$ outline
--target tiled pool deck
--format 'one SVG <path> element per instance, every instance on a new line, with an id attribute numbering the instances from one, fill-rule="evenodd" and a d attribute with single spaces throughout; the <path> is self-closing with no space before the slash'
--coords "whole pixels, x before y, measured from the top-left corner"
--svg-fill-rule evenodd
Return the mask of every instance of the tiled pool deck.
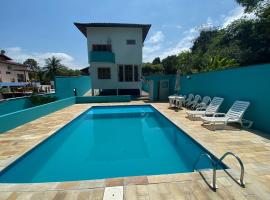
<path id="1" fill-rule="evenodd" d="M 240 156 L 244 163 L 245 169 L 245 179 L 246 187 L 242 188 L 231 179 L 224 171 L 220 170 L 217 173 L 217 183 L 219 188 L 216 193 L 210 189 L 202 178 L 197 172 L 193 173 L 166 175 L 150 176 L 132 177 L 90 181 L 83 181 L 55 183 L 25 184 L 0 184 L 0 199 L 103 199 L 103 195 L 105 187 L 118 186 L 124 186 L 124 199 L 148 199 L 154 200 L 165 199 L 175 200 L 184 199 L 270 199 L 270 140 L 248 131 L 231 128 L 224 130 L 211 131 L 201 126 L 201 121 L 192 121 L 186 118 L 185 110 L 181 110 L 177 112 L 168 108 L 168 103 L 153 103 L 152 105 L 201 144 L 219 158 L 227 151 L 231 151 Z M 116 105 L 117 103 L 102 103 L 104 104 L 76 104 L 21 126 L 6 133 L 0 135 L 0 168 L 3 168 L 42 141 L 84 111 L 94 105 Z M 240 170 L 236 161 L 229 156 L 224 162 L 232 169 L 228 170 L 238 179 Z M 211 171 L 204 172 L 207 181 L 211 182 Z M 143 102 L 137 102 L 127 103 L 119 103 L 117 104 L 142 104 Z"/>

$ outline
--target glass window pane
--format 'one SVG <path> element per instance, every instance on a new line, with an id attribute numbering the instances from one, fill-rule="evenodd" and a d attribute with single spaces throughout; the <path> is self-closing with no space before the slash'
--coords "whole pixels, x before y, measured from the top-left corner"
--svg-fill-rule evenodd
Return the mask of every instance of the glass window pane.
<path id="1" fill-rule="evenodd" d="M 118 78 L 120 82 L 123 82 L 124 80 L 123 65 L 119 65 L 118 72 Z"/>
<path id="2" fill-rule="evenodd" d="M 138 67 L 137 65 L 134 65 L 134 81 L 138 82 L 137 81 L 139 80 Z"/>
<path id="3" fill-rule="evenodd" d="M 133 69 L 132 71 L 133 66 L 131 65 L 125 65 L 125 81 L 128 82 L 132 82 L 133 80 Z"/>

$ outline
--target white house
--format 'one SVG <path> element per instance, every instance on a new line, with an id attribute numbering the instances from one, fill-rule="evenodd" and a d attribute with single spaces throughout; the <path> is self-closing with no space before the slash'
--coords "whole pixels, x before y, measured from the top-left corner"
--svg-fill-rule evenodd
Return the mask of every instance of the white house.
<path id="1" fill-rule="evenodd" d="M 111 94 L 125 94 L 140 95 L 141 91 L 141 82 L 142 52 L 143 44 L 151 25 L 147 24 L 133 24 L 111 23 L 74 23 L 77 28 L 87 37 L 88 53 L 88 58 L 90 66 L 90 72 L 92 84 L 92 94 L 94 95 L 93 91 L 97 89 L 101 90 L 103 92 L 107 92 Z"/>
<path id="2" fill-rule="evenodd" d="M 12 59 L 5 55 L 5 51 L 2 50 L 0 54 L 0 82 L 8 82 L 6 83 L 13 82 L 28 82 L 29 80 L 29 78 L 27 66 L 13 61 Z"/>

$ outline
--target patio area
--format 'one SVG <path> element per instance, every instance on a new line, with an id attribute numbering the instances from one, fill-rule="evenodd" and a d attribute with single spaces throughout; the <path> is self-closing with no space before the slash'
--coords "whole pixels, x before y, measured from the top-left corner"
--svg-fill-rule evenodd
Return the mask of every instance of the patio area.
<path id="1" fill-rule="evenodd" d="M 213 131 L 201 126 L 201 121 L 193 121 L 186 118 L 186 113 L 185 109 L 177 111 L 168 108 L 168 103 L 150 103 L 159 111 L 194 139 L 206 148 L 214 155 L 219 158 L 227 151 L 231 151 L 241 158 L 245 167 L 245 188 L 241 187 L 235 182 L 222 170 L 217 170 L 217 182 L 218 188 L 216 192 L 212 191 L 198 172 L 190 173 L 150 176 L 128 177 L 87 181 L 28 184 L 0 184 L 0 199 L 103 199 L 104 191 L 106 187 L 123 186 L 124 190 L 124 199 L 132 200 L 139 199 L 149 199 L 153 200 L 166 199 L 174 200 L 183 199 L 269 199 L 270 195 L 270 140 L 261 133 L 253 132 L 230 127 L 225 130 L 219 130 Z M 2 169 L 51 135 L 57 130 L 75 118 L 84 111 L 95 105 L 117 105 L 144 104 L 144 101 L 133 101 L 129 103 L 110 103 L 88 104 L 75 104 L 53 113 L 18 127 L 0 135 L 0 169 Z M 223 162 L 231 168 L 228 170 L 237 180 L 240 175 L 240 169 L 238 164 L 234 158 L 228 157 Z M 202 172 L 207 182 L 211 183 L 212 179 L 212 170 Z"/>

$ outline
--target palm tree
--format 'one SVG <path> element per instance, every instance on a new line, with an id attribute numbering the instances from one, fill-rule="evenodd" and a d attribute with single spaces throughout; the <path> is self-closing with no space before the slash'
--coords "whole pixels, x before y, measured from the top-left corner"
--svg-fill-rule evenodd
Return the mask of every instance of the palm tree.
<path id="1" fill-rule="evenodd" d="M 60 71 L 63 67 L 63 65 L 61 63 L 61 59 L 56 58 L 58 57 L 53 56 L 50 58 L 45 59 L 45 68 L 44 66 L 45 72 L 47 76 L 50 80 L 54 80 L 55 77 Z"/>

